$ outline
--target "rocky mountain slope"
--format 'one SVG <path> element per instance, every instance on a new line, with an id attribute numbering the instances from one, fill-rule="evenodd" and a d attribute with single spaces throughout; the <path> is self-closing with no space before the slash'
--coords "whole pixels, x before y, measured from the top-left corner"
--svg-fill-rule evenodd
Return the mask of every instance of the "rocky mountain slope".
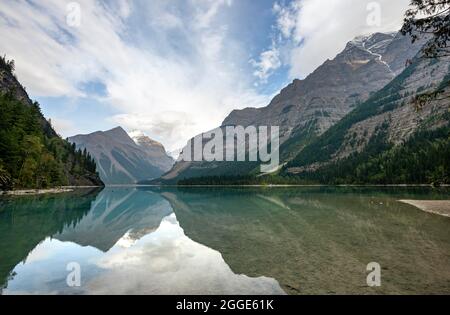
<path id="1" fill-rule="evenodd" d="M 345 49 L 332 60 L 328 60 L 304 80 L 296 80 L 284 89 L 272 101 L 267 107 L 259 109 L 252 108 L 232 112 L 225 120 L 223 125 L 277 125 L 281 127 L 282 143 L 297 129 L 312 128 L 320 134 L 341 119 L 359 103 L 363 102 L 374 92 L 382 88 L 404 69 L 406 61 L 417 53 L 423 43 L 410 44 L 410 39 L 399 34 L 387 34 L 377 33 L 370 36 L 359 37 L 348 43 Z M 406 45 L 408 54 L 404 53 Z M 385 56 L 389 57 L 385 61 Z"/>
<path id="2" fill-rule="evenodd" d="M 92 155 L 97 162 L 98 169 L 100 176 L 105 183 L 111 185 L 132 184 L 145 179 L 157 178 L 165 172 L 171 167 L 171 158 L 167 156 L 162 145 L 142 135 L 136 137 L 137 143 L 120 127 L 104 132 L 99 131 L 88 135 L 79 135 L 69 138 L 69 141 L 75 144 L 78 148 L 85 149 Z"/>
<path id="3" fill-rule="evenodd" d="M 69 185 L 74 186 L 102 186 L 103 184 L 96 172 L 96 164 L 86 152 L 76 151 L 72 145 L 59 137 L 51 125 L 41 113 L 39 104 L 30 99 L 25 89 L 14 74 L 14 61 L 8 61 L 3 56 L 0 60 L 0 189 L 27 188 L 42 188 Z"/>
<path id="4" fill-rule="evenodd" d="M 162 144 L 150 138 L 140 131 L 132 131 L 129 135 L 137 145 L 141 147 L 148 155 L 152 160 L 154 165 L 161 169 L 164 173 L 165 172 L 169 171 L 172 167 L 175 161 L 168 152 L 167 152 Z"/>
<path id="5" fill-rule="evenodd" d="M 308 180 L 330 183 L 417 183 L 450 182 L 450 154 L 449 150 L 450 140 L 450 58 L 431 59 L 415 58 L 410 66 L 390 83 L 299 153 L 285 169 L 284 173 Z M 418 103 L 418 97 L 427 101 Z"/>
<path id="6" fill-rule="evenodd" d="M 409 60 L 413 58 L 424 44 L 426 40 L 420 40 L 411 45 L 411 38 L 403 36 L 399 33 L 378 33 L 368 36 L 361 36 L 348 43 L 343 51 L 332 60 L 328 60 L 304 80 L 295 80 L 278 94 L 266 108 L 251 108 L 233 111 L 224 121 L 221 127 L 230 126 L 280 126 L 281 156 L 282 163 L 288 162 L 308 144 L 321 135 L 338 122 L 360 104 L 364 102 L 374 93 L 382 88 L 402 72 Z M 257 168 L 258 164 L 252 163 L 234 163 L 178 162 L 171 171 L 162 177 L 162 182 L 172 182 L 184 178 L 207 176 L 240 175 L 258 172 Z"/>
<path id="7" fill-rule="evenodd" d="M 5 61 L 4 58 L 2 62 L 3 66 L 0 73 L 0 94 L 12 93 L 13 97 L 22 103 L 30 107 L 32 107 L 34 103 L 30 98 L 24 87 L 22 86 L 13 73 L 14 69 L 9 69 L 4 65 Z M 49 122 L 42 115 L 39 118 L 39 120 L 44 132 L 47 136 L 52 137 L 58 136 L 51 126 Z"/>

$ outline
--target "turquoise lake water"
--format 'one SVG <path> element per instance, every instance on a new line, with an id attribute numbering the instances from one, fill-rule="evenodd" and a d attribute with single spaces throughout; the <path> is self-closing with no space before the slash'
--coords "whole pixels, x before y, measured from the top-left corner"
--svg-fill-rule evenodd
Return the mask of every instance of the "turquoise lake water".
<path id="1" fill-rule="evenodd" d="M 140 188 L 106 188 L 102 190 L 83 190 L 57 195 L 26 197 L 1 197 L 0 202 L 0 287 L 3 294 L 308 294 L 450 294 L 450 219 L 427 213 L 397 200 L 404 199 L 450 199 L 449 191 L 423 188 L 328 188 L 324 187 L 260 188 Z M 381 287 L 367 286 L 367 264 L 375 262 L 381 266 Z"/>

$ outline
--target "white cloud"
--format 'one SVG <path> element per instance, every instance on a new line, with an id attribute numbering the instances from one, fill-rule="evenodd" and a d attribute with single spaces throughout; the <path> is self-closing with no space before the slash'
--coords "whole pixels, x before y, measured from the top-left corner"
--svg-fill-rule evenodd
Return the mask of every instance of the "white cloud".
<path id="1" fill-rule="evenodd" d="M 128 129 L 140 129 L 163 143 L 171 150 L 182 147 L 190 137 L 218 126 L 231 110 L 246 107 L 260 107 L 268 104 L 271 96 L 260 94 L 254 90 L 252 73 L 245 73 L 248 66 L 248 54 L 241 40 L 230 34 L 227 13 L 235 6 L 232 0 L 190 0 L 179 2 L 160 0 L 145 1 L 113 0 L 106 2 L 79 0 L 82 15 L 80 28 L 71 28 L 66 23 L 66 6 L 69 1 L 52 0 L 34 2 L 3 0 L 0 9 L 0 52 L 16 59 L 17 75 L 33 97 L 63 97 L 76 99 L 86 95 L 80 88 L 84 83 L 100 81 L 105 85 L 106 93 L 100 100 L 111 107 L 116 114 L 108 119 Z M 276 15 L 275 34 L 268 34 L 274 43 L 263 51 L 257 60 L 250 60 L 255 69 L 253 74 L 262 82 L 269 80 L 270 76 L 284 65 L 290 68 L 290 77 L 304 77 L 326 60 L 335 56 L 355 35 L 376 31 L 396 30 L 400 27 L 403 13 L 410 0 L 379 0 L 382 11 L 381 27 L 368 26 L 366 22 L 368 0 L 297 0 L 284 4 L 276 4 L 273 9 Z M 69 130 L 67 121 L 58 128 Z M 98 126 L 92 126 L 93 132 Z M 92 116 L 96 114 L 93 107 Z"/>
<path id="2" fill-rule="evenodd" d="M 207 28 L 211 26 L 212 21 L 219 11 L 223 6 L 228 6 L 228 7 L 232 5 L 232 0 L 190 0 L 193 4 L 196 9 L 196 14 L 194 18 L 196 28 Z"/>
<path id="3" fill-rule="evenodd" d="M 299 3 L 294 1 L 290 6 L 283 6 L 278 3 L 275 3 L 273 9 L 274 12 L 277 16 L 277 26 L 284 38 L 289 38 L 296 26 L 296 15 Z"/>
<path id="4" fill-rule="evenodd" d="M 282 64 L 280 58 L 280 54 L 277 48 L 273 47 L 269 50 L 265 51 L 261 53 L 259 61 L 251 60 L 251 64 L 256 68 L 254 75 L 259 78 L 263 82 L 267 82 L 267 80 L 273 72 L 279 68 Z"/>
<path id="5" fill-rule="evenodd" d="M 137 9 L 138 2 L 122 0 L 111 1 L 106 4 L 87 0 L 79 0 L 82 16 L 80 28 L 71 28 L 66 23 L 66 1 L 50 0 L 32 5 L 26 1 L 2 1 L 0 20 L 0 51 L 16 60 L 18 76 L 32 96 L 78 98 L 84 94 L 79 88 L 80 84 L 100 80 L 105 85 L 107 94 L 101 100 L 122 114 L 113 116 L 110 120 L 121 124 L 128 129 L 139 128 L 151 136 L 161 141 L 171 150 L 182 147 L 190 137 L 218 126 L 231 110 L 242 107 L 267 105 L 269 96 L 260 95 L 253 90 L 250 77 L 241 73 L 236 65 L 237 59 L 246 62 L 245 53 L 238 42 L 228 36 L 226 21 L 220 18 L 233 3 L 229 0 L 191 0 L 185 3 L 189 8 L 184 11 L 170 7 L 168 1 L 143 1 Z M 141 11 L 145 13 L 145 21 L 137 21 L 138 25 L 149 29 L 130 30 L 130 18 Z M 174 28 L 177 32 L 174 40 Z M 93 132 L 98 128 L 92 126 Z M 91 115 L 95 115 L 94 107 Z"/>
<path id="6" fill-rule="evenodd" d="M 163 13 L 155 18 L 152 22 L 156 26 L 162 27 L 167 29 L 171 29 L 183 27 L 183 23 L 181 19 L 175 15 L 171 13 L 167 12 L 163 12 Z"/>
<path id="7" fill-rule="evenodd" d="M 76 128 L 75 124 L 71 121 L 65 119 L 57 118 L 52 118 L 51 120 L 51 124 L 58 134 L 74 134 L 75 131 L 76 133 Z"/>
<path id="8" fill-rule="evenodd" d="M 368 15 L 372 13 L 369 4 L 375 1 L 370 0 L 296 0 L 286 5 L 277 3 L 274 7 L 274 11 L 277 16 L 277 22 L 276 26 L 280 35 L 278 44 L 282 50 L 287 51 L 287 60 L 282 60 L 290 66 L 290 78 L 305 77 L 328 59 L 334 58 L 345 46 L 347 42 L 359 35 L 381 31 L 398 31 L 401 27 L 404 13 L 408 6 L 410 0 L 379 0 L 375 2 L 381 9 L 381 25 L 368 25 L 367 20 Z"/>

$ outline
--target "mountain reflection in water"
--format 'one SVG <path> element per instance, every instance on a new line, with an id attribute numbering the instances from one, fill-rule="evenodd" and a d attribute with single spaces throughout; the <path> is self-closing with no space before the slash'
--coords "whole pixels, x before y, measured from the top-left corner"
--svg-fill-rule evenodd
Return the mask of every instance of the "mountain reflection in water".
<path id="1" fill-rule="evenodd" d="M 166 190 L 161 194 L 170 202 L 185 233 L 193 240 L 220 252 L 233 271 L 255 277 L 263 275 L 277 280 L 286 293 L 293 294 L 395 294 L 450 293 L 450 219 L 424 212 L 414 207 L 397 201 L 403 199 L 449 199 L 448 189 L 436 190 L 420 188 L 342 188 L 322 187 L 316 188 L 289 188 L 181 188 L 177 190 Z M 382 286 L 378 288 L 367 287 L 367 265 L 371 262 L 380 263 L 382 270 Z"/>
<path id="2" fill-rule="evenodd" d="M 423 212 L 412 206 L 396 201 L 400 199 L 449 199 L 448 190 L 397 188 L 370 189 L 346 188 L 142 188 L 107 188 L 100 192 L 77 191 L 73 193 L 53 196 L 0 199 L 0 280 L 4 285 L 3 294 L 29 293 L 34 294 L 328 294 L 361 294 L 450 293 L 450 219 Z M 382 266 L 382 287 L 372 289 L 366 285 L 367 265 L 376 261 Z M 67 263 L 77 262 L 81 268 L 81 287 L 71 288 L 66 285 Z"/>
<path id="3" fill-rule="evenodd" d="M 110 188 L 103 191 L 92 201 L 91 210 L 75 222 L 68 222 L 61 231 L 47 237 L 29 253 L 23 263 L 19 263 L 12 272 L 3 294 L 284 294 L 277 281 L 263 276 L 253 278 L 234 274 L 223 259 L 220 253 L 191 240 L 184 234 L 168 201 L 157 194 L 150 191 L 131 189 Z M 66 268 L 70 262 L 77 262 L 81 268 L 81 287 L 71 288 L 66 285 L 66 278 L 69 273 Z"/>

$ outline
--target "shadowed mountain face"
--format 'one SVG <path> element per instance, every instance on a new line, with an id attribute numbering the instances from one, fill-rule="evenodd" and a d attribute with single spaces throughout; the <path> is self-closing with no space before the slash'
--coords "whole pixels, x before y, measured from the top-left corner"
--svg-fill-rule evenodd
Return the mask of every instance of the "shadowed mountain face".
<path id="1" fill-rule="evenodd" d="M 103 181 L 108 185 L 115 184 L 134 184 L 139 181 L 147 179 L 157 178 L 170 168 L 172 159 L 167 155 L 163 147 L 158 143 L 146 137 L 139 137 L 136 142 L 120 127 L 104 132 L 97 132 L 87 135 L 80 135 L 69 138 L 69 141 L 76 144 L 77 148 L 86 149 L 95 159 L 97 163 L 97 168 Z"/>
<path id="2" fill-rule="evenodd" d="M 348 43 L 345 49 L 332 60 L 328 60 L 311 74 L 303 80 L 296 80 L 281 91 L 266 108 L 250 108 L 233 111 L 224 121 L 221 127 L 230 126 L 280 126 L 281 153 L 282 163 L 293 159 L 299 151 L 342 119 L 360 104 L 366 101 L 371 94 L 381 89 L 403 71 L 408 60 L 413 58 L 424 44 L 426 40 L 420 40 L 411 45 L 411 38 L 395 33 L 384 34 L 377 33 L 372 35 L 359 37 Z M 233 167 L 225 163 L 178 162 L 171 171 L 162 177 L 162 181 L 172 182 L 187 177 L 193 177 L 225 175 L 242 175 L 247 174 L 258 167 L 250 163 L 235 163 Z"/>
<path id="3" fill-rule="evenodd" d="M 138 240 L 143 236 L 155 231 L 159 226 L 163 218 L 171 214 L 172 210 L 166 201 L 158 195 L 151 192 L 133 189 L 121 189 L 106 188 L 100 194 L 92 205 L 91 210 L 76 226 L 68 226 L 60 233 L 53 237 L 64 242 L 71 242 L 76 243 L 82 246 L 89 246 L 94 247 L 104 252 L 108 251 L 122 238 L 126 235 L 129 242 L 134 242 Z"/>
<path id="4" fill-rule="evenodd" d="M 314 188 L 276 189 L 220 189 L 191 188 L 177 190 L 169 189 L 162 194 L 171 204 L 177 217 L 187 236 L 193 240 L 219 251 L 235 273 L 242 273 L 254 277 L 263 275 L 277 279 L 283 289 L 290 294 L 418 294 L 426 292 L 447 293 L 450 288 L 450 255 L 448 251 L 450 237 L 447 218 L 431 215 L 396 200 L 403 198 L 445 198 L 446 193 L 417 190 L 383 190 Z M 371 262 L 378 262 L 382 268 L 382 287 L 369 289 L 366 284 L 366 266 Z"/>

